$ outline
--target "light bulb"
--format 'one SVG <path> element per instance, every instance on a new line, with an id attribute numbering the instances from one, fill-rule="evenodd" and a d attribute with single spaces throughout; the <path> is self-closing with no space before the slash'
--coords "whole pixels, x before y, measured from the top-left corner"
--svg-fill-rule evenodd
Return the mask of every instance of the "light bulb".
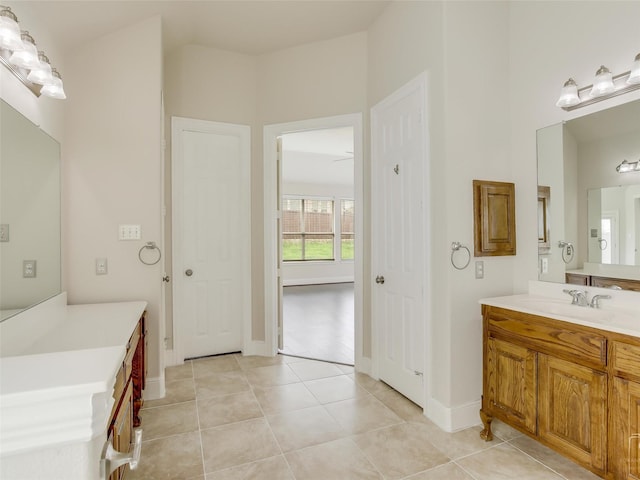
<path id="1" fill-rule="evenodd" d="M 576 105 L 580 103 L 581 101 L 578 94 L 576 82 L 571 78 L 565 83 L 561 91 L 561 95 L 556 103 L 556 106 L 561 107 L 567 107 Z"/>
<path id="2" fill-rule="evenodd" d="M 594 97 L 598 97 L 612 93 L 615 89 L 613 82 L 612 75 L 609 69 L 602 65 L 596 73 L 596 76 L 590 95 Z"/>

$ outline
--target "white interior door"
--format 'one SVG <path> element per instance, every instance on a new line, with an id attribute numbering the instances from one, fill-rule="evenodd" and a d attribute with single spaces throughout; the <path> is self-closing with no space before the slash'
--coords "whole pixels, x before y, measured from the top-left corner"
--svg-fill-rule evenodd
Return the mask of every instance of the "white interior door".
<path id="1" fill-rule="evenodd" d="M 179 358 L 183 359 L 243 350 L 243 326 L 248 325 L 251 309 L 250 283 L 250 180 L 249 173 L 250 151 L 250 127 L 174 117 L 172 124 L 173 252 L 174 294 L 174 331 Z"/>
<path id="2" fill-rule="evenodd" d="M 373 319 L 376 330 L 378 377 L 419 405 L 424 406 L 425 328 L 425 227 L 427 210 L 425 206 L 426 128 L 424 121 L 425 89 L 424 80 L 411 83 L 372 108 L 372 273 L 375 278 L 372 288 L 373 308 Z"/>

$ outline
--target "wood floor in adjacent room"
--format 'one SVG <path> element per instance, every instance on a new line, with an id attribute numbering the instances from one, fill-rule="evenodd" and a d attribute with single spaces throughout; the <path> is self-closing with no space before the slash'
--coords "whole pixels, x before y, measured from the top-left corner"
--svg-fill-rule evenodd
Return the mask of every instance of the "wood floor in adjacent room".
<path id="1" fill-rule="evenodd" d="M 285 354 L 351 365 L 354 365 L 354 283 L 339 283 L 333 284 L 294 286 L 284 287 L 283 302 L 283 315 L 284 349 L 280 351 Z"/>

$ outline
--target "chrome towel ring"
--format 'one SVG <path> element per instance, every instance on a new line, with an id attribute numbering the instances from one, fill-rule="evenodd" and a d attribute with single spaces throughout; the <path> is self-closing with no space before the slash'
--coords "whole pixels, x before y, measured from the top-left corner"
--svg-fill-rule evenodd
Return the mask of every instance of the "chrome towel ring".
<path id="1" fill-rule="evenodd" d="M 451 247 L 451 255 L 450 257 L 451 263 L 456 270 L 461 270 L 465 269 L 470 264 L 471 256 L 469 248 L 463 245 L 459 242 L 452 242 Z M 467 259 L 463 266 L 459 266 L 455 263 L 454 256 L 455 253 L 461 250 L 466 250 L 467 255 Z"/>
<path id="2" fill-rule="evenodd" d="M 141 247 L 138 253 L 139 260 L 146 265 L 155 265 L 160 261 L 161 257 L 161 252 L 159 248 L 155 242 L 148 242 Z M 157 250 L 157 260 L 149 262 L 144 260 L 142 256 L 142 251 L 147 250 Z"/>

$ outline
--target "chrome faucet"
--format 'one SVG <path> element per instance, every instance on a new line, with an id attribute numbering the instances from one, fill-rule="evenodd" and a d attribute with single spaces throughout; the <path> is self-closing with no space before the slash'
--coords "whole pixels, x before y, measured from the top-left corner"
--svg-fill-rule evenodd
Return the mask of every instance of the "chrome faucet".
<path id="1" fill-rule="evenodd" d="M 564 289 L 563 292 L 568 294 L 572 296 L 572 305 L 585 306 L 589 306 L 589 303 L 587 299 L 587 291 L 575 290 L 570 290 Z"/>
<path id="2" fill-rule="evenodd" d="M 603 299 L 611 299 L 611 295 L 594 295 L 591 300 L 590 304 L 588 305 L 592 308 L 596 308 L 596 309 L 600 308 L 600 300 Z"/>

